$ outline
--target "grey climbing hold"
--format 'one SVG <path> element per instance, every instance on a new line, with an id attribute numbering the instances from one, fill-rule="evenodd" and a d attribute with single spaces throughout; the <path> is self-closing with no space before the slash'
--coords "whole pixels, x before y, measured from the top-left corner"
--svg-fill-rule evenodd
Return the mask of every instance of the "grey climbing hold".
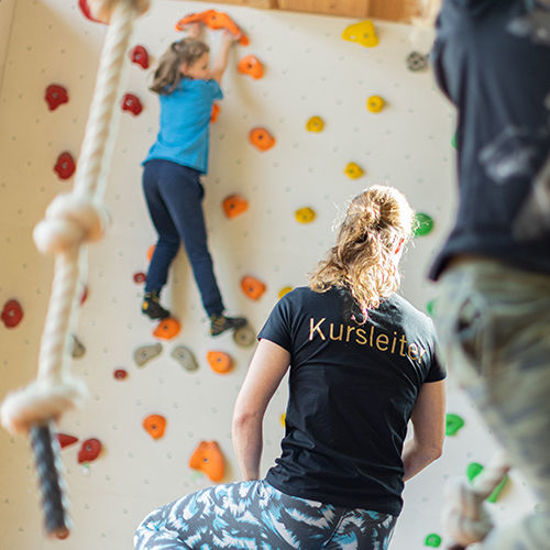
<path id="1" fill-rule="evenodd" d="M 233 335 L 233 339 L 236 344 L 241 347 L 249 347 L 253 345 L 256 341 L 256 335 L 252 328 L 248 325 L 243 326 L 234 331 Z"/>
<path id="2" fill-rule="evenodd" d="M 407 60 L 407 66 L 409 70 L 414 71 L 420 71 L 426 68 L 428 64 L 428 56 L 420 53 L 415 50 L 408 55 Z"/>
<path id="3" fill-rule="evenodd" d="M 154 344 L 142 346 L 136 349 L 134 353 L 134 360 L 138 366 L 142 367 L 148 362 L 158 356 L 162 351 L 162 345 L 159 343 Z"/>
<path id="4" fill-rule="evenodd" d="M 197 361 L 191 350 L 185 346 L 179 345 L 172 350 L 171 355 L 185 370 L 189 371 L 193 371 L 198 370 L 199 366 Z"/>
<path id="5" fill-rule="evenodd" d="M 73 334 L 71 336 L 71 356 L 74 358 L 79 358 L 85 355 L 86 349 L 85 347 L 79 339 Z"/>

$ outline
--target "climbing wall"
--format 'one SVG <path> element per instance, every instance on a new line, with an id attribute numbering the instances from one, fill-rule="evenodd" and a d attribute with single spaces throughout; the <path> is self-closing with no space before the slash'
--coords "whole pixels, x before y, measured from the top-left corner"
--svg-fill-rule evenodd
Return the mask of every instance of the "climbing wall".
<path id="1" fill-rule="evenodd" d="M 225 96 L 212 129 L 210 173 L 205 180 L 205 208 L 215 266 L 228 310 L 246 315 L 258 331 L 283 288 L 305 284 L 305 275 L 335 240 L 334 227 L 345 211 L 346 201 L 371 183 L 389 183 L 403 190 L 423 217 L 420 231 L 403 262 L 403 293 L 420 309 L 430 308 L 434 290 L 426 281 L 426 270 L 451 222 L 453 213 L 453 113 L 434 87 L 421 55 L 409 59 L 411 51 L 428 52 L 431 36 L 405 26 L 375 22 L 378 44 L 372 33 L 366 45 L 354 42 L 355 30 L 343 31 L 358 22 L 346 19 L 213 6 L 230 12 L 250 36 L 249 46 L 235 46 L 223 84 Z M 90 248 L 86 296 L 80 308 L 74 351 L 74 373 L 87 382 L 91 396 L 83 410 L 64 416 L 59 427 L 67 446 L 62 450 L 75 528 L 64 549 L 130 548 L 134 527 L 153 507 L 219 480 L 240 479 L 230 440 L 232 406 L 254 348 L 239 346 L 229 334 L 213 339 L 184 252 L 177 257 L 164 298 L 181 323 L 181 331 L 168 341 L 152 334 L 156 326 L 140 315 L 141 273 L 147 270 L 147 253 L 155 238 L 142 195 L 140 163 L 157 135 L 158 99 L 147 90 L 152 75 L 142 56 L 127 66 L 124 93 L 136 96 L 125 100 L 106 196 L 113 222 L 106 239 Z M 3 0 L 0 7 L 0 54 L 0 67 L 5 66 L 0 98 L 0 257 L 4 258 L 0 287 L 0 308 L 12 298 L 19 302 L 24 318 L 15 326 L 0 322 L 0 397 L 33 379 L 53 269 L 52 260 L 38 255 L 30 233 L 53 197 L 72 186 L 70 157 L 77 160 L 105 29 L 83 17 L 75 0 Z M 466 424 L 447 440 L 445 456 L 406 486 L 406 505 L 395 536 L 394 549 L 405 550 L 436 546 L 439 532 L 443 482 L 451 475 L 465 475 L 469 463 L 486 464 L 496 447 L 465 399 L 452 389 L 449 397 L 450 431 Z M 43 540 L 35 477 L 27 440 L 0 432 L 0 548 L 35 550 L 53 548 L 54 543 Z M 171 41 L 182 36 L 173 27 L 184 14 L 204 10 L 205 3 L 156 1 L 150 13 L 139 20 L 132 44 L 145 46 L 152 65 Z M 263 473 L 278 455 L 287 393 L 284 382 L 265 415 Z M 515 473 L 492 508 L 500 519 L 512 518 L 533 504 Z M 200 458 L 222 455 L 225 465 L 205 474 L 188 466 L 205 463 Z M 255 64 L 244 64 L 245 74 L 236 68 L 245 55 L 254 55 L 263 65 L 263 78 L 254 78 Z M 246 277 L 253 277 L 255 293 L 250 294 Z M 208 36 L 215 51 L 220 36 Z M 170 336 L 170 327 L 160 328 L 160 336 Z M 273 145 L 264 151 L 253 143 Z"/>

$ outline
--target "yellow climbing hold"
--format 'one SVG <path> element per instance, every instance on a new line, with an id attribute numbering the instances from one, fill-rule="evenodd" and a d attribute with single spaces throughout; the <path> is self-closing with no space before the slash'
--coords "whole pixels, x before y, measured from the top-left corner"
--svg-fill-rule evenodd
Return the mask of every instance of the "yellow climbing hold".
<path id="1" fill-rule="evenodd" d="M 346 165 L 344 173 L 351 179 L 357 179 L 361 177 L 364 173 L 363 169 L 356 163 L 354 162 L 350 162 Z"/>
<path id="2" fill-rule="evenodd" d="M 280 420 L 283 427 L 286 427 L 286 413 L 282 413 L 284 414 L 281 414 Z"/>
<path id="3" fill-rule="evenodd" d="M 368 110 L 373 113 L 378 113 L 382 110 L 385 105 L 385 102 L 383 98 L 379 96 L 375 95 L 374 96 L 370 96 L 367 100 L 367 104 L 366 105 Z"/>
<path id="4" fill-rule="evenodd" d="M 304 224 L 311 223 L 315 219 L 316 215 L 315 211 L 309 207 L 305 207 L 298 209 L 295 213 L 295 217 L 298 222 Z"/>
<path id="5" fill-rule="evenodd" d="M 342 39 L 358 43 L 363 46 L 368 47 L 373 47 L 377 46 L 379 42 L 374 25 L 372 20 L 366 20 L 349 26 L 342 32 Z"/>
<path id="6" fill-rule="evenodd" d="M 316 133 L 321 132 L 324 128 L 324 122 L 322 118 L 318 116 L 313 116 L 307 121 L 306 126 L 306 130 L 310 132 L 314 132 Z"/>
<path id="7" fill-rule="evenodd" d="M 293 290 L 293 287 L 289 286 L 287 286 L 280 289 L 278 295 L 278 299 L 280 299 Z"/>

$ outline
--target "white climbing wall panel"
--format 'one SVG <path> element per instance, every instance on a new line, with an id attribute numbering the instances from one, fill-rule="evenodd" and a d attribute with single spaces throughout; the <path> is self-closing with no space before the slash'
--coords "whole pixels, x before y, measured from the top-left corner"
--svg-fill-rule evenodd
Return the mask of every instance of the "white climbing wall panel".
<path id="1" fill-rule="evenodd" d="M 435 217 L 435 231 L 413 243 L 404 262 L 404 294 L 423 310 L 434 292 L 425 279 L 426 270 L 452 219 L 454 198 L 451 138 L 453 131 L 453 113 L 435 89 L 429 72 L 409 72 L 404 61 L 411 50 L 428 51 L 431 36 L 402 25 L 376 23 L 381 44 L 372 50 L 340 39 L 341 32 L 352 20 L 237 8 L 213 4 L 214 8 L 227 11 L 250 33 L 251 45 L 234 49 L 223 85 L 226 96 L 212 131 L 210 173 L 206 180 L 205 210 L 216 269 L 228 309 L 245 314 L 259 330 L 282 287 L 305 284 L 305 274 L 334 242 L 334 223 L 345 209 L 345 201 L 370 183 L 390 183 L 407 193 L 414 207 Z M 147 269 L 146 251 L 155 240 L 141 191 L 141 162 L 157 131 L 158 99 L 147 90 L 152 74 L 135 64 L 127 67 L 125 91 L 138 95 L 145 108 L 139 117 L 123 112 L 106 198 L 114 222 L 105 240 L 90 249 L 88 299 L 81 308 L 77 334 L 87 352 L 74 362 L 74 372 L 88 383 L 91 397 L 83 410 L 63 417 L 59 431 L 78 436 L 80 442 L 63 450 L 75 529 L 62 548 L 73 550 L 128 549 L 135 526 L 152 507 L 209 484 L 203 474 L 188 469 L 189 456 L 201 440 L 216 440 L 227 459 L 227 481 L 239 479 L 230 439 L 230 419 L 234 400 L 252 351 L 236 347 L 229 335 L 212 340 L 185 254 L 178 255 L 164 299 L 183 323 L 177 339 L 162 343 L 163 353 L 141 368 L 131 358 L 138 347 L 154 343 L 153 326 L 138 312 L 142 287 L 133 282 L 133 274 Z M 0 304 L 17 297 L 26 312 L 22 324 L 10 330 L 0 324 L 0 395 L 31 380 L 36 373 L 38 348 L 53 269 L 51 258 L 40 257 L 32 242 L 31 231 L 54 196 L 71 188 L 72 180 L 60 181 L 52 169 L 57 157 L 63 150 L 78 156 L 105 28 L 83 18 L 75 0 L 3 0 L 0 4 L 0 67 L 6 50 L 4 78 L 0 96 Z M 469 461 L 487 462 L 495 447 L 475 414 L 459 394 L 451 390 L 449 410 L 465 417 L 466 427 L 447 441 L 445 457 L 407 485 L 405 508 L 394 539 L 394 550 L 422 549 L 427 533 L 440 532 L 441 486 L 450 475 L 463 475 Z M 0 432 L 0 549 L 47 550 L 57 544 L 43 539 L 35 477 L 27 439 Z M 156 1 L 150 13 L 139 21 L 133 44 L 143 44 L 156 59 L 178 34 L 173 24 L 186 13 L 206 9 L 205 3 Z M 287 388 L 281 386 L 265 418 L 264 472 L 278 454 Z M 512 474 L 513 483 L 493 509 L 503 518 L 513 517 L 532 506 L 519 478 Z M 265 77 L 257 82 L 236 72 L 237 61 L 246 54 L 256 54 L 266 65 Z M 204 359 L 208 350 L 228 351 L 236 361 L 234 371 L 226 375 L 215 374 Z M 261 154 L 248 143 L 248 131 L 255 126 L 265 126 L 278 140 L 274 148 Z M 223 214 L 220 202 L 233 192 L 243 195 L 250 203 L 248 212 L 230 221 Z M 67 87 L 71 101 L 50 113 L 43 98 L 46 87 L 53 82 Z M 79 443 L 93 436 L 105 446 L 98 459 L 86 466 L 77 464 Z M 268 290 L 258 302 L 251 302 L 240 290 L 240 278 L 250 274 L 265 282 Z M 169 355 L 176 345 L 191 347 L 201 367 L 189 374 Z M 142 428 L 142 420 L 151 413 L 167 417 L 166 436 L 154 442 Z M 369 113 L 364 106 L 369 95 L 381 95 L 388 104 L 380 114 Z M 313 224 L 297 224 L 293 211 L 308 206 L 317 212 Z M 343 174 L 347 162 L 357 162 L 366 172 L 362 178 L 352 181 Z M 305 122 L 315 114 L 325 119 L 323 133 L 306 133 Z M 128 378 L 115 380 L 114 369 L 126 369 Z M 211 37 L 214 50 L 219 36 Z"/>

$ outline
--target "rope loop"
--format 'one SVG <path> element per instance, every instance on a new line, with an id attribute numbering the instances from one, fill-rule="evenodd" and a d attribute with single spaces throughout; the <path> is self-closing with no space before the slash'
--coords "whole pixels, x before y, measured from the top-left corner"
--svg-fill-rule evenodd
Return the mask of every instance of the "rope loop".
<path id="1" fill-rule="evenodd" d="M 109 219 L 107 212 L 90 198 L 71 194 L 62 194 L 55 198 L 46 211 L 46 218 L 38 223 L 33 232 L 33 238 L 38 249 L 43 253 L 63 253 L 85 242 L 92 242 L 100 240 L 104 235 Z"/>

